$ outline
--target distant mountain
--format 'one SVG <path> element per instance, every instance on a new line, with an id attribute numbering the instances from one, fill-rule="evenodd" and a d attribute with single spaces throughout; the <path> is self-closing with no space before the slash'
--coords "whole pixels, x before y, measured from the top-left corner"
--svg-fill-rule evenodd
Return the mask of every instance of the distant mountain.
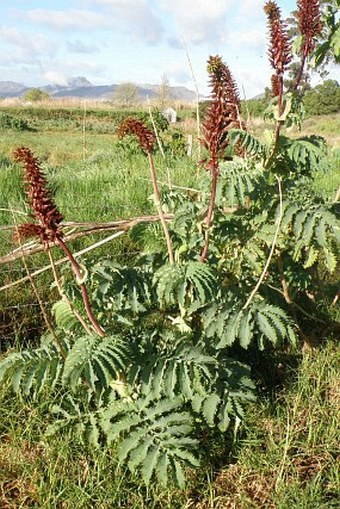
<path id="1" fill-rule="evenodd" d="M 30 89 L 29 88 L 23 84 L 11 81 L 0 81 L 0 97 L 20 97 L 20 96 L 25 94 L 25 92 Z"/>
<path id="2" fill-rule="evenodd" d="M 51 97 L 60 98 L 82 98 L 92 100 L 107 100 L 112 99 L 114 91 L 118 85 L 117 84 L 105 85 L 93 85 L 85 76 L 76 77 L 70 78 L 65 85 L 48 85 L 37 87 L 49 93 Z M 24 84 L 8 81 L 0 81 L 0 98 L 18 98 L 23 97 L 28 90 L 32 88 Z M 196 94 L 192 91 L 184 87 L 179 86 L 177 87 L 169 87 L 169 95 L 171 99 L 180 100 L 187 102 L 191 102 L 195 100 Z M 138 85 L 141 100 L 146 100 L 147 96 L 151 99 L 157 95 L 159 86 L 150 84 Z"/>
<path id="3" fill-rule="evenodd" d="M 261 93 L 251 98 L 251 100 L 261 100 L 265 98 L 265 92 L 264 92 L 262 93 Z"/>
<path id="4" fill-rule="evenodd" d="M 81 77 L 76 77 L 68 79 L 68 86 L 71 88 L 90 87 L 94 85 L 85 77 L 83 76 L 79 76 Z"/>
<path id="5" fill-rule="evenodd" d="M 195 101 L 196 97 L 196 93 L 182 86 L 175 86 L 173 87 L 169 87 L 169 94 L 170 98 L 177 100 L 181 100 L 189 102 Z M 144 89 L 150 91 L 149 97 L 156 96 L 160 85 L 145 84 L 140 86 Z"/>
<path id="6" fill-rule="evenodd" d="M 104 86 L 86 85 L 87 86 L 69 87 L 60 87 L 51 93 L 49 92 L 52 97 L 59 98 L 64 98 L 68 97 L 73 98 L 82 98 L 96 100 L 103 100 L 112 98 L 113 90 L 113 86 L 111 85 Z"/>

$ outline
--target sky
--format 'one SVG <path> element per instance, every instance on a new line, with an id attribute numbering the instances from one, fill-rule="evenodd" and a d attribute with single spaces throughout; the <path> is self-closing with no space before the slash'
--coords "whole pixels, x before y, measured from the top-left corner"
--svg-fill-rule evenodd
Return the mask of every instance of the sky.
<path id="1" fill-rule="evenodd" d="M 184 86 L 192 90 L 195 88 L 193 74 L 198 85 L 199 92 L 205 96 L 208 92 L 206 69 L 206 62 L 209 55 L 220 54 L 229 67 L 238 84 L 242 97 L 250 98 L 262 92 L 269 84 L 271 72 L 267 56 L 267 37 L 266 18 L 262 8 L 264 2 L 259 0 L 36 0 L 0 0 L 0 81 L 15 81 L 31 86 L 54 84 L 65 85 L 70 77 L 84 76 L 95 85 L 105 85 L 123 83 L 127 81 L 139 84 L 159 84 L 166 75 L 171 86 Z M 293 0 L 278 0 L 283 16 L 288 16 L 297 3 Z"/>

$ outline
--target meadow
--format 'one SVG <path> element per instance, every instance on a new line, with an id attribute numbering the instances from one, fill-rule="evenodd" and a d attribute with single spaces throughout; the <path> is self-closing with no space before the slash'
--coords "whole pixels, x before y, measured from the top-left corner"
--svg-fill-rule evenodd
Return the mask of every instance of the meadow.
<path id="1" fill-rule="evenodd" d="M 170 485 L 167 489 L 152 485 L 147 488 L 134 476 L 121 467 L 117 476 L 117 461 L 108 446 L 99 452 L 85 447 L 74 432 L 50 440 L 43 431 L 51 421 L 48 398 L 41 397 L 38 404 L 29 398 L 17 398 L 3 385 L 0 392 L 0 508 L 7 509 L 23 507 L 67 509 L 144 508 L 250 509 L 255 508 L 282 509 L 329 509 L 338 507 L 339 473 L 338 418 L 340 393 L 338 336 L 329 334 L 318 339 L 315 348 L 295 351 L 290 347 L 258 353 L 253 363 L 258 399 L 248 409 L 241 428 L 223 438 L 212 432 L 202 439 L 206 461 L 201 470 L 190 472 L 186 490 L 180 490 Z M 5 227 L 18 223 L 27 213 L 21 167 L 12 161 L 13 150 L 19 146 L 29 146 L 40 159 L 59 209 L 67 222 L 103 222 L 130 218 L 155 213 L 147 160 L 136 143 L 118 140 L 115 134 L 116 126 L 106 110 L 89 113 L 85 125 L 81 110 L 63 115 L 34 115 L 34 107 L 27 112 L 7 107 L 0 111 L 27 121 L 28 129 L 0 129 L 0 259 L 14 248 L 11 230 Z M 0 292 L 0 350 L 16 349 L 35 342 L 44 325 L 39 305 L 32 295 L 30 284 L 26 282 Z M 166 157 L 158 151 L 154 158 L 161 190 L 168 191 L 169 185 L 195 190 L 198 177 L 198 145 L 194 144 L 192 157 L 186 155 L 186 141 L 189 134 L 195 138 L 195 119 L 186 113 L 178 124 L 161 133 Z M 312 175 L 312 184 L 329 202 L 333 201 L 340 186 L 340 115 L 307 119 L 303 132 L 295 135 L 322 135 L 328 143 L 327 163 Z M 84 260 L 88 264 L 100 256 L 133 263 L 137 248 L 133 238 L 126 234 L 89 253 Z M 48 310 L 57 297 L 52 275 L 48 271 L 34 279 Z M 0 266 L 0 287 L 27 275 L 21 259 Z M 72 242 L 74 252 L 88 247 L 106 236 L 102 232 Z M 26 260 L 31 273 L 49 263 L 45 253 L 39 253 Z M 249 130 L 261 137 L 267 125 L 256 119 L 249 119 Z M 56 260 L 63 255 L 56 247 Z M 337 271 L 333 277 L 338 283 L 339 276 Z"/>
<path id="2" fill-rule="evenodd" d="M 41 161 L 57 203 L 66 221 L 88 222 L 120 220 L 153 213 L 154 208 L 150 200 L 152 192 L 147 161 L 136 144 L 120 142 L 115 135 L 117 123 L 122 117 L 120 111 L 113 122 L 116 112 L 98 105 L 88 115 L 84 134 L 83 110 L 73 105 L 57 107 L 44 107 L 3 107 L 0 112 L 27 122 L 27 129 L 8 128 L 0 130 L 0 226 L 0 258 L 15 248 L 10 231 L 3 228 L 23 219 L 28 212 L 20 167 L 13 163 L 13 150 L 20 146 L 29 146 Z M 186 109 L 180 115 L 180 123 L 162 134 L 166 155 L 165 160 L 158 151 L 156 155 L 156 166 L 161 187 L 168 188 L 169 178 L 172 186 L 194 187 L 197 175 L 198 145 L 194 145 L 192 158 L 186 156 L 186 142 L 189 135 L 196 139 L 196 128 L 195 111 Z M 334 197 L 340 185 L 340 129 L 340 114 L 308 118 L 301 133 L 294 131 L 293 136 L 316 134 L 324 137 L 329 147 L 329 166 L 314 174 L 315 189 L 322 189 L 330 199 Z M 0 293 L 1 324 L 3 337 L 12 338 L 29 328 L 35 333 L 40 314 L 36 301 L 32 301 L 30 285 L 27 283 Z M 21 261 L 1 266 L 0 287 L 25 276 L 25 269 Z M 129 238 L 122 237 L 110 244 L 110 251 L 119 256 L 130 256 L 131 249 Z M 248 118 L 247 122 L 250 132 L 260 136 L 269 125 L 259 118 Z M 80 250 L 101 239 L 102 234 L 75 241 L 74 248 Z M 46 265 L 46 256 L 37 255 L 27 261 L 34 271 Z M 39 287 L 47 289 L 52 281 L 51 275 L 45 274 L 37 279 Z M 105 255 L 106 247 L 96 253 Z M 122 115 L 127 116 L 132 112 L 124 111 Z"/>
<path id="3" fill-rule="evenodd" d="M 149 179 L 148 165 L 142 153 L 135 144 L 120 143 L 113 134 L 99 133 L 90 130 L 86 134 L 86 144 L 84 148 L 84 135 L 82 125 L 78 123 L 79 117 L 72 125 L 66 120 L 63 130 L 59 127 L 64 124 L 57 113 L 58 129 L 47 114 L 47 120 L 38 119 L 32 122 L 32 108 L 28 113 L 22 112 L 20 119 L 26 119 L 31 130 L 6 129 L 1 131 L 0 144 L 1 161 L 0 186 L 0 223 L 3 228 L 0 232 L 1 239 L 0 257 L 14 249 L 11 230 L 6 230 L 5 226 L 21 220 L 28 211 L 25 202 L 25 188 L 20 167 L 12 162 L 13 150 L 19 146 L 29 146 L 41 160 L 57 203 L 66 221 L 91 222 L 99 221 L 103 222 L 124 219 L 154 212 L 150 197 L 152 189 Z M 36 331 L 36 323 L 40 316 L 36 301 L 32 301 L 30 285 L 26 284 L 0 293 L 2 316 L 1 325 L 3 337 L 2 342 L 7 337 L 13 337 L 22 330 L 27 331 L 27 326 L 34 335 Z M 159 179 L 166 186 L 170 170 L 172 184 L 191 186 L 195 177 L 195 161 L 187 158 L 181 149 L 176 157 L 168 152 L 166 161 L 160 154 L 156 155 Z M 2 266 L 0 278 L 0 287 L 27 274 L 21 261 Z M 110 247 L 110 251 L 121 257 L 132 251 L 128 238 L 118 239 Z M 80 240 L 74 243 L 74 249 L 79 250 L 101 239 L 101 233 L 86 239 Z M 27 261 L 33 271 L 44 266 L 47 259 L 45 255 L 38 255 Z M 50 275 L 46 274 L 37 279 L 40 288 L 49 294 L 49 286 L 52 281 Z M 103 126 L 109 123 L 112 133 L 118 127 L 105 116 L 105 110 L 95 110 Z M 16 118 L 17 109 L 4 108 L 5 112 Z M 71 115 L 66 109 L 66 116 Z M 99 255 L 106 251 L 99 250 Z M 15 215 L 10 211 L 15 209 Z"/>

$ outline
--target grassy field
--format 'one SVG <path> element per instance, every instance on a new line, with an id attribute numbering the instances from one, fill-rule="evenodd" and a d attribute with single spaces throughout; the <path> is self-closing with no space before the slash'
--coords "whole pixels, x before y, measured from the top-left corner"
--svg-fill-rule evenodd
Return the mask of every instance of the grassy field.
<path id="1" fill-rule="evenodd" d="M 152 191 L 146 158 L 133 146 L 118 142 L 114 134 L 105 132 L 110 120 L 107 115 L 113 113 L 107 108 L 89 113 L 88 128 L 96 121 L 96 129 L 88 129 L 84 134 L 82 122 L 82 109 L 76 110 L 68 108 L 54 110 L 37 108 L 38 121 L 34 116 L 34 108 L 19 110 L 20 118 L 26 121 L 32 130 L 0 129 L 0 229 L 0 257 L 11 251 L 14 247 L 10 230 L 5 230 L 3 226 L 23 221 L 28 210 L 26 204 L 20 168 L 12 162 L 12 151 L 19 146 L 29 146 L 42 162 L 57 204 L 67 221 L 109 221 L 156 212 L 150 198 Z M 158 153 L 156 160 L 159 181 L 165 190 L 170 177 L 171 184 L 194 187 L 197 170 L 197 144 L 193 148 L 193 159 L 185 156 L 185 143 L 190 133 L 195 140 L 196 124 L 193 111 L 190 116 L 186 110 L 181 122 L 163 137 L 166 145 L 170 148 L 174 134 L 182 133 L 183 137 L 174 150 L 168 150 L 166 161 Z M 307 119 L 301 134 L 315 134 L 324 136 L 329 146 L 328 163 L 314 175 L 315 189 L 333 200 L 340 185 L 340 114 Z M 40 312 L 28 283 L 0 293 L 0 333 L 9 338 L 25 332 L 30 323 L 33 336 L 40 319 Z M 1 266 L 0 287 L 26 275 L 22 262 L 17 262 Z M 134 248 L 126 235 L 110 244 L 110 253 L 125 255 Z M 251 132 L 260 137 L 267 126 L 260 119 L 249 119 L 248 126 Z M 36 280 L 46 297 L 50 295 L 49 286 L 52 280 L 46 273 Z M 43 254 L 31 258 L 28 262 L 32 271 L 45 265 L 47 260 Z M 98 234 L 74 243 L 74 249 L 79 250 L 102 238 Z M 18 115 L 18 108 L 2 108 L 2 112 L 13 116 Z M 95 254 L 106 254 L 104 249 Z"/>
<path id="2" fill-rule="evenodd" d="M 337 338 L 323 338 L 315 349 L 301 352 L 285 351 L 260 355 L 253 364 L 257 387 L 258 400 L 248 411 L 245 422 L 236 437 L 230 434 L 223 440 L 208 435 L 204 440 L 207 462 L 199 471 L 190 472 L 187 490 L 177 490 L 169 485 L 166 490 L 153 485 L 147 490 L 140 481 L 118 467 L 113 450 L 94 451 L 86 449 L 75 435 L 49 438 L 45 432 L 51 418 L 48 409 L 51 403 L 43 394 L 38 401 L 18 399 L 6 387 L 0 387 L 0 509 L 26 508 L 45 509 L 162 509 L 330 509 L 339 507 L 340 474 L 339 469 L 340 450 L 338 417 L 340 408 L 340 353 Z M 42 123 L 37 131 L 20 131 L 8 130 L 0 132 L 0 225 L 9 225 L 23 217 L 16 212 L 27 213 L 20 169 L 10 161 L 14 147 L 22 145 L 30 146 L 42 161 L 57 203 L 66 221 L 107 221 L 155 212 L 147 162 L 144 156 L 116 140 L 113 134 L 93 130 L 86 133 L 86 144 L 80 124 L 77 128 L 68 124 L 62 129 L 54 124 Z M 42 325 L 41 314 L 28 282 L 0 294 L 0 350 L 20 348 L 27 340 L 34 341 Z M 307 120 L 303 134 L 318 134 L 326 137 L 330 147 L 328 162 L 314 177 L 315 188 L 333 200 L 340 183 L 340 119 L 338 115 Z M 182 153 L 175 155 L 169 152 L 165 161 L 158 153 L 156 160 L 159 181 L 166 186 L 169 176 L 173 185 L 195 186 L 196 156 L 191 159 Z M 99 256 L 132 257 L 134 246 L 127 235 L 94 252 Z M 0 287 L 26 275 L 20 260 L 0 267 Z M 54 290 L 50 290 L 51 276 L 47 272 L 35 280 L 46 303 L 55 299 Z M 0 257 L 15 247 L 9 230 L 0 230 Z M 46 265 L 46 254 L 38 254 L 29 261 L 31 270 Z M 186 134 L 195 134 L 195 121 L 187 117 L 179 127 Z M 97 235 L 73 243 L 75 250 L 94 243 L 101 237 Z M 249 127 L 258 135 L 266 126 L 254 119 Z"/>

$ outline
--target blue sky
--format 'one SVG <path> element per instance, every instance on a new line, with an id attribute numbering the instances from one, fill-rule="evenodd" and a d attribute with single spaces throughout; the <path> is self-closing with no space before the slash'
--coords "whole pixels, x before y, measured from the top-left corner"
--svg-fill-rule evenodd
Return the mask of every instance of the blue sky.
<path id="1" fill-rule="evenodd" d="M 64 84 L 70 77 L 85 76 L 95 85 L 129 82 L 159 84 L 163 75 L 167 75 L 170 85 L 181 85 L 194 89 L 193 81 L 183 44 L 184 39 L 201 93 L 207 94 L 206 61 L 209 54 L 220 54 L 229 66 L 243 95 L 251 97 L 261 92 L 268 85 L 271 73 L 267 60 L 266 40 L 267 36 L 266 21 L 261 0 L 31 0 L 0 0 L 1 13 L 0 24 L 0 79 L 20 82 L 33 86 L 55 83 Z M 295 0 L 280 0 L 279 4 L 285 16 L 295 7 Z"/>

